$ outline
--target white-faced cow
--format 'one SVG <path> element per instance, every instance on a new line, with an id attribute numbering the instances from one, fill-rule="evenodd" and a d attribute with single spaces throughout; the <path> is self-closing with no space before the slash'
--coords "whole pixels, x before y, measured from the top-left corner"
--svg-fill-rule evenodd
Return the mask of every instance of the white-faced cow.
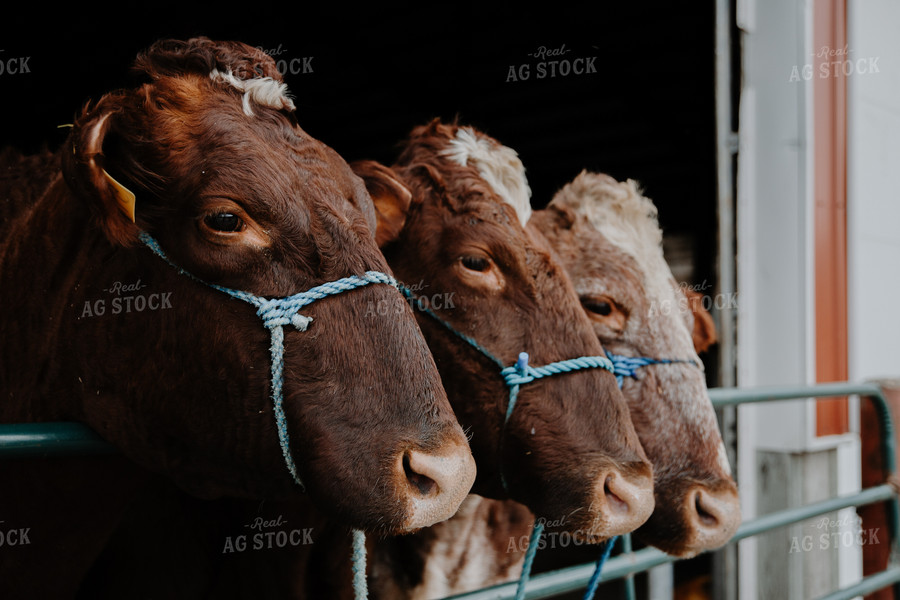
<path id="1" fill-rule="evenodd" d="M 634 425 L 654 469 L 656 504 L 652 517 L 637 532 L 638 538 L 676 556 L 687 557 L 725 544 L 741 522 L 737 491 L 708 392 L 698 352 L 710 344 L 711 323 L 696 298 L 676 283 L 662 253 L 662 234 L 653 202 L 642 195 L 633 181 L 619 182 L 604 174 L 584 172 L 558 192 L 546 210 L 535 213 L 532 222 L 549 238 L 572 280 L 599 339 L 610 353 L 630 358 L 643 357 L 663 361 L 635 368 L 632 376 L 623 376 L 623 392 L 628 400 Z"/>
<path id="2" fill-rule="evenodd" d="M 372 203 L 362 182 L 335 152 L 298 127 L 293 105 L 269 56 L 246 45 L 197 40 L 159 42 L 137 58 L 135 86 L 107 94 L 78 114 L 66 142 L 57 154 L 26 158 L 4 152 L 0 187 L 0 391 L 0 423 L 79 421 L 90 426 L 136 465 L 164 475 L 197 496 L 301 497 L 301 487 L 326 514 L 352 526 L 393 534 L 428 525 L 453 515 L 474 480 L 474 465 L 465 437 L 450 408 L 431 354 L 401 293 L 390 284 L 388 266 L 372 238 Z M 70 468 L 67 483 L 43 480 L 38 465 L 0 462 L 4 491 L 0 499 L 0 519 L 10 526 L 30 527 L 30 548 L 0 549 L 0 575 L 5 591 L 24 580 L 33 596 L 64 595 L 99 546 L 77 542 L 79 534 L 103 541 L 121 507 L 105 500 L 123 495 L 115 479 L 128 470 L 84 475 Z M 392 308 L 384 317 L 366 310 L 375 304 Z M 28 490 L 56 494 L 52 501 L 31 497 Z M 88 520 L 80 517 L 85 505 L 98 507 Z"/>

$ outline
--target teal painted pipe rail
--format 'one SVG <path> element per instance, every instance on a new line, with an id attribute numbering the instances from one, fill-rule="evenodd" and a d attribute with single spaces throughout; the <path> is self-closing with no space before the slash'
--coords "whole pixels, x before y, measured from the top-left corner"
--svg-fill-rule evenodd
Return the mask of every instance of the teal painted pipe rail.
<path id="1" fill-rule="evenodd" d="M 868 398 L 874 403 L 879 421 L 883 463 L 886 480 L 896 473 L 894 426 L 889 407 L 880 388 L 872 384 L 833 383 L 799 387 L 715 388 L 708 391 L 714 406 L 719 407 L 750 403 L 857 395 Z M 117 450 L 84 425 L 76 423 L 29 423 L 23 424 L 0 425 L 0 459 L 10 458 L 108 454 Z M 834 498 L 806 506 L 787 509 L 759 517 L 741 525 L 730 543 L 767 531 L 840 509 L 883 501 L 888 502 L 888 528 L 894 557 L 899 538 L 900 508 L 896 491 L 891 485 L 883 484 L 843 497 Z M 589 563 L 533 576 L 527 586 L 529 599 L 549 598 L 560 594 L 585 588 L 594 570 L 594 563 Z M 608 562 L 601 581 L 608 581 L 628 576 L 676 560 L 653 547 L 613 557 Z M 819 600 L 845 600 L 895 584 L 895 597 L 899 597 L 900 565 L 890 565 L 886 571 L 868 577 L 854 585 L 825 596 Z M 445 600 L 503 600 L 515 598 L 516 584 L 510 583 L 452 597 Z"/>
<path id="2" fill-rule="evenodd" d="M 709 393 L 714 406 L 718 407 L 760 402 L 785 401 L 807 398 L 824 398 L 857 395 L 868 398 L 874 403 L 879 420 L 882 455 L 886 480 L 896 472 L 895 447 L 893 421 L 888 404 L 880 388 L 872 384 L 832 383 L 809 386 L 789 386 L 746 388 L 713 388 Z M 851 507 L 883 502 L 888 503 L 888 527 L 892 548 L 897 548 L 900 513 L 897 492 L 893 486 L 886 483 L 850 495 L 834 498 L 804 506 L 786 509 L 758 517 L 742 524 L 729 543 L 824 514 Z M 594 562 L 565 568 L 532 576 L 526 587 L 526 598 L 533 600 L 553 597 L 566 593 L 585 589 L 595 568 Z M 610 581 L 630 576 L 657 566 L 678 560 L 654 548 L 646 548 L 635 552 L 618 555 L 608 560 L 601 581 Z M 900 565 L 888 565 L 887 570 L 868 577 L 853 585 L 828 595 L 818 600 L 846 600 L 895 584 L 895 597 L 900 598 L 897 587 L 900 582 Z M 443 600 L 511 600 L 515 598 L 516 584 L 512 582 L 446 598 Z"/>
<path id="3" fill-rule="evenodd" d="M 61 422 L 33 423 L 0 425 L 0 459 L 17 458 L 107 454 L 115 453 L 116 449 L 86 426 L 78 423 Z"/>
<path id="4" fill-rule="evenodd" d="M 900 566 L 896 565 L 889 567 L 884 571 L 878 573 L 867 577 L 858 583 L 843 589 L 819 598 L 818 600 L 847 600 L 883 589 L 889 585 L 900 583 Z"/>
<path id="5" fill-rule="evenodd" d="M 742 524 L 729 543 L 735 543 L 745 538 L 852 506 L 860 506 L 888 500 L 896 496 L 894 490 L 890 485 L 884 484 L 850 495 L 830 499 L 805 506 L 786 509 L 765 515 Z M 526 587 L 528 599 L 548 598 L 565 593 L 585 589 L 594 569 L 594 563 L 588 563 L 533 576 Z M 654 548 L 646 548 L 629 554 L 622 554 L 609 559 L 600 581 L 610 581 L 632 575 L 656 566 L 678 560 Z M 515 597 L 516 583 L 495 585 L 475 592 L 448 597 L 444 600 L 509 600 Z"/>

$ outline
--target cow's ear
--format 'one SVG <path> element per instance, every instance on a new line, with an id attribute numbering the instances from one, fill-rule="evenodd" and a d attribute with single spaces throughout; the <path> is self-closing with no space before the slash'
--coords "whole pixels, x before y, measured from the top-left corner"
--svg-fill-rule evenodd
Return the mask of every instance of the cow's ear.
<path id="1" fill-rule="evenodd" d="M 64 177 L 70 188 L 84 201 L 95 220 L 112 243 L 123 245 L 133 245 L 138 239 L 139 230 L 135 222 L 135 195 L 109 172 L 105 164 L 106 160 L 102 147 L 114 120 L 114 113 L 108 110 L 86 111 L 74 124 L 65 146 L 62 163 Z"/>
<path id="2" fill-rule="evenodd" d="M 353 171 L 362 178 L 373 201 L 376 215 L 376 242 L 380 248 L 397 239 L 406 222 L 412 198 L 412 194 L 408 187 L 402 183 L 396 173 L 388 167 L 377 162 L 367 160 L 350 163 Z"/>
<path id="3" fill-rule="evenodd" d="M 576 221 L 576 215 L 573 209 L 561 203 L 552 203 L 545 208 L 546 214 L 551 215 L 554 228 L 558 230 L 567 229 L 571 229 Z"/>
<path id="4" fill-rule="evenodd" d="M 682 288 L 694 317 L 692 336 L 694 346 L 696 351 L 700 353 L 706 350 L 717 341 L 717 337 L 715 325 L 712 317 L 702 304 L 703 295 L 696 291 L 686 288 Z"/>

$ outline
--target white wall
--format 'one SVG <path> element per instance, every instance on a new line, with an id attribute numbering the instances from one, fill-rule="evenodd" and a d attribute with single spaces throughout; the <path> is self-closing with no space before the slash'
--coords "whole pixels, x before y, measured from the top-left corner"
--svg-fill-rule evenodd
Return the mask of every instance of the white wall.
<path id="1" fill-rule="evenodd" d="M 848 163 L 848 204 L 849 370 L 851 379 L 860 381 L 872 378 L 900 377 L 900 34 L 900 3 L 895 0 L 848 0 L 848 58 L 876 67 L 865 73 L 848 76 Z"/>
<path id="2" fill-rule="evenodd" d="M 737 385 L 741 387 L 781 384 L 805 384 L 814 381 L 809 316 L 813 302 L 807 283 L 811 273 L 811 242 L 809 214 L 812 206 L 809 166 L 811 100 L 809 87 L 789 81 L 793 66 L 805 62 L 806 40 L 810 39 L 811 16 L 799 1 L 743 0 L 738 2 L 737 19 L 742 32 L 743 50 L 736 213 L 738 317 L 737 328 Z M 792 442 L 804 440 L 810 414 L 802 402 L 774 405 L 741 405 L 738 410 L 738 445 L 737 474 L 744 520 L 758 516 L 758 453 L 764 447 L 787 448 Z M 747 600 L 758 598 L 758 539 L 750 538 L 739 543 L 739 598 Z"/>
<path id="3" fill-rule="evenodd" d="M 815 345 L 813 152 L 814 145 L 812 81 L 791 77 L 813 61 L 812 8 L 815 0 L 738 0 L 737 18 L 743 33 L 743 51 L 737 208 L 737 288 L 738 292 L 737 359 L 738 386 L 808 385 L 815 382 Z M 778 508 L 774 493 L 760 486 L 773 485 L 772 474 L 764 468 L 790 465 L 791 476 L 779 487 L 777 497 L 793 504 L 818 500 L 820 494 L 849 493 L 859 488 L 859 448 L 856 434 L 816 438 L 815 402 L 796 401 L 739 407 L 738 417 L 738 476 L 744 517 L 748 519 Z M 804 598 L 820 586 L 846 585 L 861 576 L 860 548 L 842 549 L 838 552 L 790 554 L 791 536 L 803 530 L 800 525 L 770 534 L 765 540 L 748 539 L 739 543 L 740 600 L 760 598 L 766 586 L 781 589 L 792 598 Z M 766 560 L 786 563 L 777 583 L 765 572 Z M 896 276 L 891 284 L 900 293 L 900 255 L 891 255 Z M 882 197 L 878 201 L 900 209 L 895 190 L 892 200 Z M 885 33 L 900 28 L 900 19 L 889 25 L 882 21 Z M 830 482 L 827 490 L 815 487 L 819 480 Z M 900 140 L 897 129 L 882 137 Z M 861 260 L 872 261 L 868 254 L 857 254 Z M 895 161 L 895 172 L 900 172 L 900 161 Z"/>

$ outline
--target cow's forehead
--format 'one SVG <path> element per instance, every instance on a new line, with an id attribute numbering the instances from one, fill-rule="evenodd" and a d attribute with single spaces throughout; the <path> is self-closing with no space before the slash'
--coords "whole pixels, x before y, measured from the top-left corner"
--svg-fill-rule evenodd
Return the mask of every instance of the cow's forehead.
<path id="1" fill-rule="evenodd" d="M 658 224 L 656 207 L 650 200 L 642 195 L 634 181 L 618 182 L 606 176 L 583 172 L 554 196 L 551 204 L 567 208 L 582 216 L 614 246 L 632 258 L 643 275 L 646 292 L 651 299 L 667 298 L 672 295 L 671 272 L 662 252 L 662 232 Z"/>
<path id="2" fill-rule="evenodd" d="M 523 228 L 531 215 L 531 191 L 526 178 L 524 166 L 514 150 L 484 136 L 480 136 L 471 127 L 459 127 L 455 137 L 451 139 L 442 154 L 460 166 L 474 166 L 484 180 L 503 201 L 513 207 Z"/>
<path id="3" fill-rule="evenodd" d="M 254 116 L 252 105 L 254 103 L 279 110 L 281 109 L 294 110 L 294 104 L 288 93 L 286 84 L 275 80 L 270 77 L 263 77 L 248 79 L 242 79 L 234 75 L 230 69 L 224 72 L 214 69 L 210 74 L 210 79 L 228 84 L 243 93 L 243 111 L 249 116 Z"/>

